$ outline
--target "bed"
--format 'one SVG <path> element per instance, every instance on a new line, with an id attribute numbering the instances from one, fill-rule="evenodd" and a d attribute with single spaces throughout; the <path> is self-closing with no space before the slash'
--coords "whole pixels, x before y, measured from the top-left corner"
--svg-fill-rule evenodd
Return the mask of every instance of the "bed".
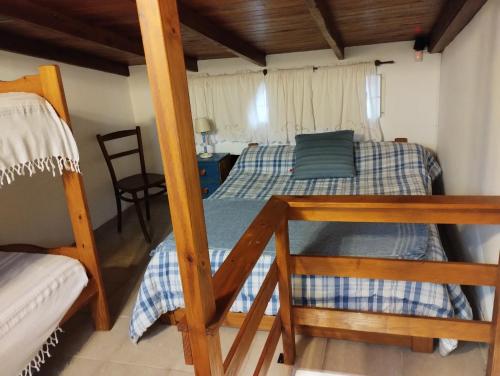
<path id="1" fill-rule="evenodd" d="M 66 313 L 77 299 L 88 284 L 88 278 L 82 264 L 73 258 L 62 256 L 15 252 L 0 252 L 0 356 L 3 360 L 2 368 L 6 375 L 17 375 L 22 369 L 26 375 L 32 370 L 39 368 L 49 354 L 50 348 L 58 342 L 57 334 L 59 325 Z"/>
<path id="2" fill-rule="evenodd" d="M 31 175 L 43 171 L 62 176 L 75 244 L 52 248 L 21 244 L 0 245 L 0 358 L 2 362 L 2 373 L 10 375 L 31 375 L 43 365 L 51 350 L 58 342 L 57 335 L 62 324 L 84 306 L 89 305 L 96 330 L 110 330 L 109 313 L 82 181 L 80 174 L 78 149 L 70 128 L 70 121 L 58 66 L 41 66 L 38 75 L 26 76 L 14 81 L 0 82 L 0 196 L 3 184 L 12 184 L 18 175 Z"/>
<path id="3" fill-rule="evenodd" d="M 441 173 L 440 167 L 431 153 L 420 145 L 388 142 L 357 142 L 355 146 L 355 153 L 357 174 L 356 178 L 318 179 L 303 181 L 291 179 L 294 157 L 294 146 L 271 146 L 251 147 L 244 150 L 226 181 L 206 202 L 222 202 L 235 199 L 266 200 L 273 195 L 428 195 L 432 193 L 432 183 Z M 303 275 L 292 276 L 293 304 L 354 310 L 399 313 L 423 316 L 472 319 L 471 308 L 459 286 L 418 282 L 329 277 Z M 164 313 L 173 311 L 184 306 L 177 256 L 170 236 L 154 250 L 143 280 L 132 315 L 129 333 L 134 342 Z M 274 259 L 273 253 L 264 252 L 231 308 L 231 312 L 247 312 L 255 297 Z M 445 261 L 446 257 L 435 225 L 429 225 L 429 233 L 425 255 L 426 260 Z M 209 230 L 209 249 L 212 271 L 215 272 L 232 249 L 215 249 L 211 246 Z M 276 290 L 264 312 L 268 315 L 275 315 L 278 310 L 278 299 Z M 456 340 L 442 340 L 440 344 L 441 353 L 446 354 L 456 348 Z"/>

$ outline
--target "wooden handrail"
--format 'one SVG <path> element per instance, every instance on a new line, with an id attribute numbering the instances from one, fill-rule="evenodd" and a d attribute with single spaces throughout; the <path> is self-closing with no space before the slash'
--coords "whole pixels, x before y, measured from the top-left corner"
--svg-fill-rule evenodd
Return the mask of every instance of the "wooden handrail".
<path id="1" fill-rule="evenodd" d="M 278 282 L 278 270 L 276 260 L 271 266 L 247 315 L 234 341 L 224 362 L 225 376 L 233 375 L 237 375 L 245 357 L 247 354 L 262 318 L 264 316 L 265 310 Z"/>
<path id="2" fill-rule="evenodd" d="M 248 277 L 279 224 L 281 219 L 285 217 L 288 206 L 285 202 L 275 198 L 271 198 L 266 204 L 242 236 L 213 277 L 213 285 L 216 304 L 216 311 L 213 318 L 207 327 L 209 331 L 221 326 L 229 310 Z"/>
<path id="3" fill-rule="evenodd" d="M 459 340 L 488 343 L 492 341 L 492 326 L 491 322 L 428 317 L 372 312 L 363 312 L 323 308 L 294 306 L 292 310 L 296 325 L 304 325 L 309 326 L 381 333 L 388 334 L 432 338 L 455 338 Z"/>
<path id="4" fill-rule="evenodd" d="M 289 220 L 324 221 L 365 222 L 404 223 L 453 224 L 500 224 L 500 196 L 391 196 L 369 195 L 356 195 L 352 196 L 274 196 L 289 204 Z"/>
<path id="5" fill-rule="evenodd" d="M 479 286 L 496 286 L 498 265 L 494 264 L 476 264 L 460 262 L 445 262 L 414 260 L 401 260 L 374 258 L 356 257 L 314 256 L 292 255 L 290 261 L 292 274 L 303 275 L 322 275 L 342 277 L 365 278 L 405 281 L 410 281 Z"/>
<path id="6" fill-rule="evenodd" d="M 278 311 L 263 348 L 253 375 L 256 376 L 266 376 L 269 369 L 281 334 L 282 325 L 280 311 Z"/>

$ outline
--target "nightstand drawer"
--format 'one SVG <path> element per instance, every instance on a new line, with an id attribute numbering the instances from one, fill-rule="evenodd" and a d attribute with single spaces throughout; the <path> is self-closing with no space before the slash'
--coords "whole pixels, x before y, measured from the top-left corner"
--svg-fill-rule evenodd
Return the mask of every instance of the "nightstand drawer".
<path id="1" fill-rule="evenodd" d="M 203 198 L 208 198 L 224 181 L 229 173 L 233 163 L 230 154 L 226 153 L 215 153 L 210 157 L 204 159 L 198 156 L 197 158 L 201 189 Z"/>
<path id="2" fill-rule="evenodd" d="M 202 198 L 206 198 L 216 191 L 216 189 L 221 185 L 218 183 L 211 183 L 205 184 L 202 182 L 201 184 Z"/>
<path id="3" fill-rule="evenodd" d="M 201 182 L 207 182 L 211 181 L 216 182 L 220 182 L 221 180 L 219 165 L 218 163 L 211 163 L 199 162 L 198 164 L 198 168 Z"/>

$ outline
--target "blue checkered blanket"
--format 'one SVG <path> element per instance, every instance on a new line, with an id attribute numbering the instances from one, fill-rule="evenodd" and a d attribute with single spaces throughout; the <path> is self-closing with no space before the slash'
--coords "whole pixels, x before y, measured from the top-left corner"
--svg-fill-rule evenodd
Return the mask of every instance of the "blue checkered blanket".
<path id="1" fill-rule="evenodd" d="M 432 194 L 432 181 L 440 175 L 441 169 L 433 155 L 421 145 L 384 142 L 355 142 L 355 158 L 357 175 L 353 178 L 336 178 L 301 180 L 291 179 L 294 159 L 294 146 L 267 146 L 247 148 L 242 153 L 225 182 L 208 200 L 235 198 L 267 200 L 272 194 L 309 195 L 331 195 L 338 194 L 423 195 Z M 294 304 L 356 310 L 385 312 L 437 317 L 455 317 L 463 319 L 472 319 L 471 308 L 459 286 L 405 281 L 394 281 L 322 276 L 292 276 Z M 164 241 L 156 249 L 146 270 L 133 311 L 129 331 L 130 336 L 135 342 L 162 314 L 184 306 L 180 277 L 176 252 L 166 248 Z M 257 293 L 274 258 L 271 253 L 263 253 L 231 309 L 234 312 L 247 312 Z M 446 256 L 441 244 L 436 226 L 430 225 L 425 260 L 446 261 Z M 229 250 L 213 249 L 209 243 L 209 249 L 212 271 L 215 272 L 229 254 Z M 265 312 L 270 315 L 276 314 L 278 307 L 278 296 L 276 290 Z M 440 347 L 442 354 L 451 351 L 456 347 L 456 340 L 441 340 Z"/>

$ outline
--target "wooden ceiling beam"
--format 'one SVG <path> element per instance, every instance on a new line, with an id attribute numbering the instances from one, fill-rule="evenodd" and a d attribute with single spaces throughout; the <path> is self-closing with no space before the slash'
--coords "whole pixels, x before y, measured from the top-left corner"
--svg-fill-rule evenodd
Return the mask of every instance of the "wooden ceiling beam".
<path id="1" fill-rule="evenodd" d="M 486 0 L 448 0 L 444 6 L 438 18 L 431 31 L 429 38 L 429 45 L 428 49 L 430 53 L 442 52 L 453 40 L 456 36 L 470 21 L 486 2 Z"/>
<path id="2" fill-rule="evenodd" d="M 0 49 L 12 52 L 61 62 L 82 67 L 93 69 L 124 76 L 129 76 L 129 70 L 128 65 L 116 62 L 83 52 L 72 49 L 64 48 L 44 42 L 23 37 L 2 31 L 0 34 Z"/>
<path id="3" fill-rule="evenodd" d="M 195 12 L 181 3 L 182 2 L 178 2 L 178 10 L 181 23 L 185 26 L 203 35 L 207 38 L 217 43 L 226 48 L 236 55 L 259 66 L 266 66 L 266 57 L 265 53 L 259 50 L 250 44 L 235 36 L 233 32 L 224 29 L 208 20 L 204 17 L 199 15 Z"/>
<path id="4" fill-rule="evenodd" d="M 50 8 L 45 7 L 28 0 L 2 0 L 2 4 L 0 8 L 0 14 L 18 20 L 40 27 L 45 28 L 72 37 L 93 42 L 100 45 L 131 53 L 140 56 L 144 56 L 141 40 L 132 40 L 115 33 L 94 25 L 90 25 L 86 23 L 60 13 Z"/>
<path id="5" fill-rule="evenodd" d="M 344 60 L 344 45 L 340 35 L 327 8 L 326 3 L 322 0 L 305 0 L 305 3 L 313 19 L 324 38 L 339 60 Z"/>
<path id="6" fill-rule="evenodd" d="M 134 40 L 124 37 L 119 34 L 94 25 L 90 25 L 81 21 L 65 15 L 47 7 L 41 6 L 30 0 L 2 0 L 2 4 L 0 8 L 0 15 L 32 25 L 54 31 L 67 36 L 91 42 L 103 46 L 140 56 L 144 56 L 144 53 L 141 40 Z M 106 59 L 101 59 L 107 63 L 103 65 L 97 61 L 99 58 L 86 53 L 74 51 L 68 51 L 68 56 L 67 60 L 83 60 L 92 61 L 92 65 L 97 66 L 111 66 L 112 70 L 124 72 L 121 67 L 116 69 L 112 66 L 113 62 Z M 198 71 L 197 59 L 189 56 L 185 56 L 186 68 L 191 71 Z M 59 59 L 54 60 L 61 61 L 63 53 L 58 53 Z M 115 63 L 119 66 L 126 65 L 121 63 Z M 24 40 L 22 45 L 26 45 L 27 40 Z"/>

